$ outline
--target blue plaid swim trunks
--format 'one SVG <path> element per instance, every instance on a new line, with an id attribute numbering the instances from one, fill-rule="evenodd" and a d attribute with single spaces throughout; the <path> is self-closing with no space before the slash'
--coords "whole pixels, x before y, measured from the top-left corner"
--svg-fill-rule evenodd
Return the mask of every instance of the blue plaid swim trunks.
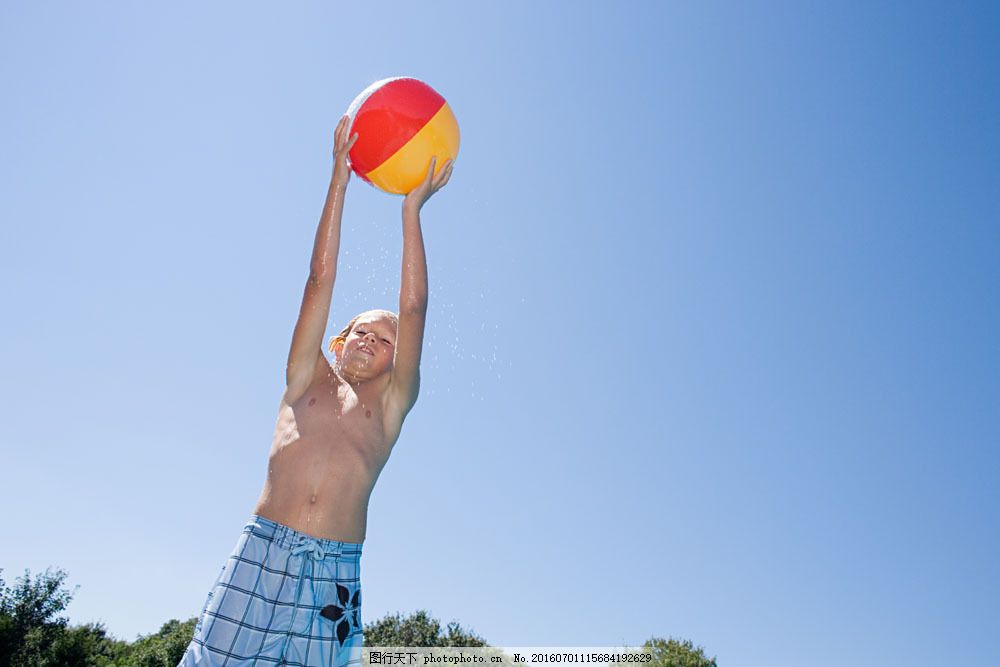
<path id="1" fill-rule="evenodd" d="M 194 635 L 178 667 L 258 667 L 284 665 L 291 667 L 360 667 L 363 637 L 361 621 L 360 570 L 361 544 L 315 538 L 260 516 L 253 514 L 210 592 L 196 626 Z"/>

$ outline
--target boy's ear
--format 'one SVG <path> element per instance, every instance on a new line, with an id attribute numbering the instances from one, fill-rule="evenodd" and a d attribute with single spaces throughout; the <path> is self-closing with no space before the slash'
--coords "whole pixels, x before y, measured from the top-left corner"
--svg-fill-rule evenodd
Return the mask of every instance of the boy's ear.
<path id="1" fill-rule="evenodd" d="M 328 350 L 335 355 L 338 359 L 343 347 L 343 342 L 337 340 L 337 337 L 332 337 L 329 342 L 328 346 Z"/>

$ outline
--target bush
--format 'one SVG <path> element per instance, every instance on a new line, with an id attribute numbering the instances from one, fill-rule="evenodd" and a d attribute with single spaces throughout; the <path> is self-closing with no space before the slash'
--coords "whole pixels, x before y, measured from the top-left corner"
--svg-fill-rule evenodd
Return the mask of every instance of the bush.
<path id="1" fill-rule="evenodd" d="M 401 614 L 388 615 L 377 621 L 364 625 L 364 642 L 366 646 L 392 646 L 437 647 L 464 646 L 484 647 L 488 645 L 483 638 L 463 629 L 457 622 L 450 622 L 443 631 L 439 621 L 430 617 L 427 611 L 420 610 L 402 619 Z"/>
<path id="2" fill-rule="evenodd" d="M 695 647 L 691 641 L 687 640 L 665 639 L 654 637 L 644 643 L 642 649 L 653 654 L 648 667 L 717 667 L 715 656 L 710 659 L 706 656 L 702 647 Z"/>
<path id="3" fill-rule="evenodd" d="M 174 667 L 178 664 L 193 636 L 197 619 L 193 617 L 183 622 L 173 619 L 164 624 L 157 633 L 138 638 L 129 648 L 122 664 L 131 667 Z"/>

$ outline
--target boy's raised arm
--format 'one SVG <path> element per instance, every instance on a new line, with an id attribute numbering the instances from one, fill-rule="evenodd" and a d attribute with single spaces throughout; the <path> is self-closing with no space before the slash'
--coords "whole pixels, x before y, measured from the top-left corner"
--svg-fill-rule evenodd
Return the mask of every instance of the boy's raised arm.
<path id="1" fill-rule="evenodd" d="M 428 287 L 426 259 L 420 221 L 420 211 L 424 203 L 448 182 L 454 165 L 450 160 L 435 177 L 434 172 L 436 159 L 432 159 L 426 179 L 403 200 L 403 243 L 399 313 L 395 355 L 391 382 L 389 387 L 386 410 L 387 428 L 391 434 L 397 434 L 403 420 L 416 401 L 419 389 L 419 369 L 428 299 Z"/>
<path id="2" fill-rule="evenodd" d="M 357 138 L 356 134 L 348 139 L 348 119 L 345 115 L 338 124 L 335 134 L 334 168 L 325 204 L 317 231 L 310 266 L 310 270 L 293 336 L 286 369 L 286 389 L 283 400 L 290 404 L 303 395 L 311 383 L 319 361 L 323 359 L 322 348 L 336 273 L 344 199 L 351 171 L 347 163 L 347 155 Z"/>

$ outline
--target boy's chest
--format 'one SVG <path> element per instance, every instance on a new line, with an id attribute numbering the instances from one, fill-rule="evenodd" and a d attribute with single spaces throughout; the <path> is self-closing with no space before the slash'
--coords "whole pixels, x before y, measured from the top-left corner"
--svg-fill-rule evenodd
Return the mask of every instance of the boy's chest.
<path id="1" fill-rule="evenodd" d="M 343 439 L 371 445 L 381 444 L 384 439 L 383 418 L 380 401 L 356 392 L 350 385 L 342 382 L 324 382 L 314 383 L 309 389 L 292 407 L 293 417 L 300 437 L 339 440 Z"/>

